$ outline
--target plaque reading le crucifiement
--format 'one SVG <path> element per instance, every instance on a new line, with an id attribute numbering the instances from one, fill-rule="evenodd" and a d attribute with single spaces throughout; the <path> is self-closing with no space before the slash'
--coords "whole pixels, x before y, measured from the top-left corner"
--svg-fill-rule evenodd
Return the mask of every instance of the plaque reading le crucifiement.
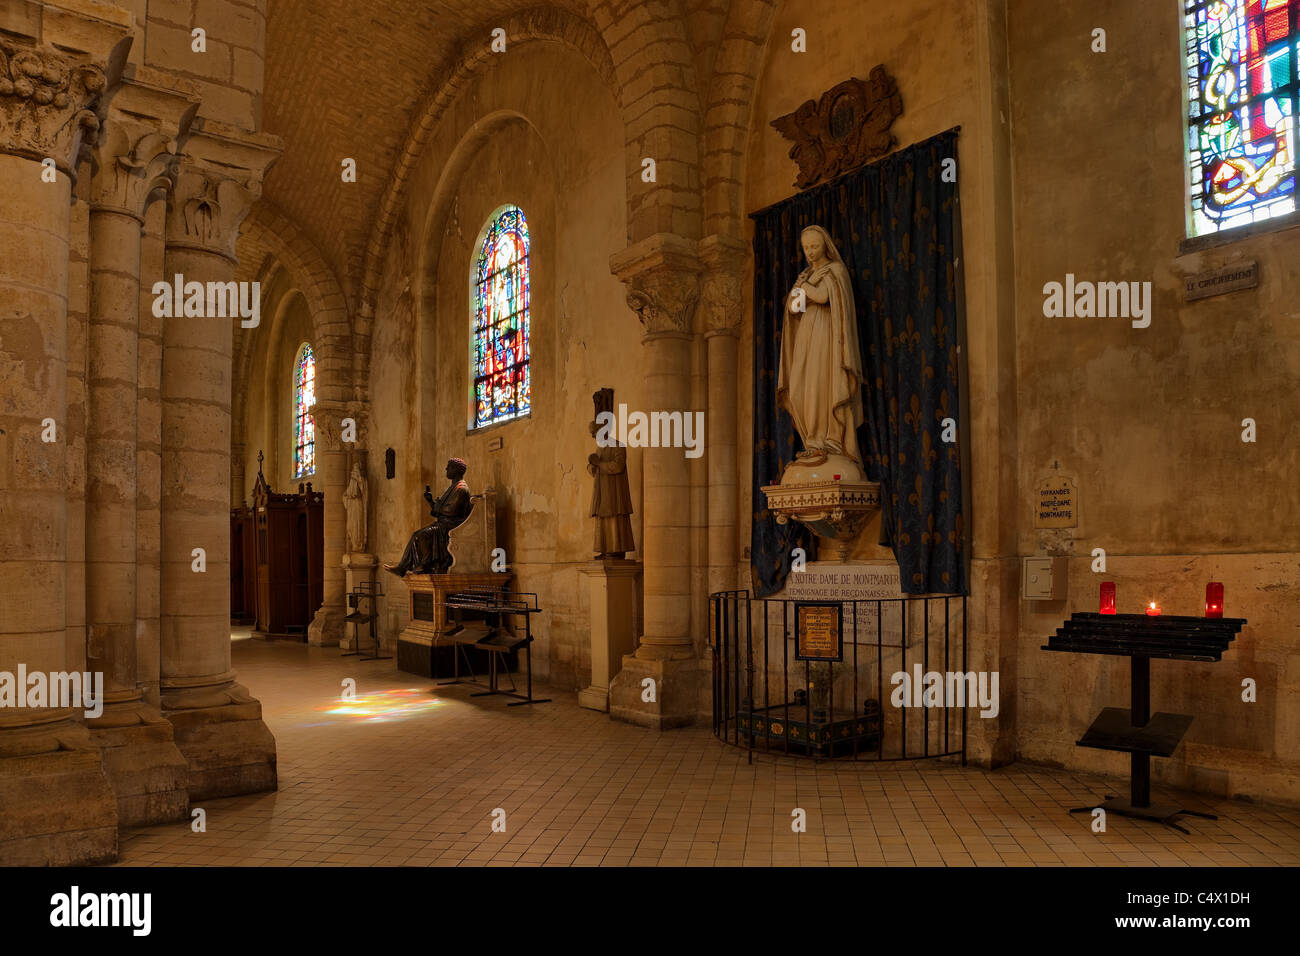
<path id="1" fill-rule="evenodd" d="M 841 604 L 825 602 L 797 602 L 795 606 L 796 633 L 795 638 L 795 656 L 796 660 L 819 661 L 843 661 L 843 650 Z"/>

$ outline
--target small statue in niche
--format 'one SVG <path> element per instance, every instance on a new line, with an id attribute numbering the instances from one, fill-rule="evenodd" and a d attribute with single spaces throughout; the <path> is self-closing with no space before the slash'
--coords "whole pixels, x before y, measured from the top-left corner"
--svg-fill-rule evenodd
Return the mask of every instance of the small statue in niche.
<path id="1" fill-rule="evenodd" d="M 343 496 L 346 515 L 347 538 L 348 550 L 352 553 L 361 553 L 365 551 L 367 540 L 367 517 L 366 513 L 368 494 L 368 483 L 361 470 L 360 462 L 354 462 L 349 482 Z"/>
<path id="2" fill-rule="evenodd" d="M 430 505 L 433 522 L 413 533 L 398 564 L 385 564 L 384 569 L 401 577 L 411 572 L 446 574 L 454 561 L 447 547 L 449 532 L 464 522 L 469 515 L 472 505 L 469 489 L 463 478 L 467 470 L 467 464 L 461 458 L 452 458 L 447 462 L 446 475 L 450 482 L 448 488 L 435 500 L 432 495 L 430 486 L 426 485 L 424 496 Z"/>
<path id="3" fill-rule="evenodd" d="M 630 519 L 632 508 L 626 465 L 627 452 L 615 433 L 613 405 L 614 389 L 602 388 L 593 394 L 595 418 L 590 425 L 590 433 L 597 439 L 598 451 L 589 455 L 587 469 L 594 479 L 593 494 L 590 515 L 596 519 L 593 548 L 598 558 L 622 558 L 635 547 Z"/>
<path id="4" fill-rule="evenodd" d="M 831 458 L 844 461 L 845 479 L 860 475 L 861 458 L 856 433 L 864 418 L 862 391 L 863 376 L 852 287 L 849 274 L 828 232 L 814 224 L 801 231 L 801 245 L 808 262 L 786 300 L 777 390 L 777 401 L 788 410 L 805 447 L 796 457 L 801 464 L 816 466 Z"/>

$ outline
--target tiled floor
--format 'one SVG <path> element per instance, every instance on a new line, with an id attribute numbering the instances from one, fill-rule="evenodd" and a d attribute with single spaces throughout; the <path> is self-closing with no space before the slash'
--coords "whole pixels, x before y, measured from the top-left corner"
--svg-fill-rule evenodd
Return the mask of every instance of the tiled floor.
<path id="1" fill-rule="evenodd" d="M 235 643 L 234 667 L 262 705 L 278 744 L 279 792 L 204 802 L 207 832 L 195 833 L 187 822 L 125 832 L 119 865 L 760 865 L 1223 865 L 1300 863 L 1300 812 L 1186 795 L 1185 805 L 1218 813 L 1218 821 L 1186 818 L 1190 836 L 1158 825 L 1112 817 L 1108 833 L 1093 834 L 1090 816 L 1065 813 L 1085 795 L 1124 792 L 1125 782 L 1062 771 L 1016 766 L 991 772 L 932 762 L 874 766 L 808 762 L 759 756 L 748 766 L 744 752 L 720 744 L 705 727 L 659 733 L 618 723 L 577 706 L 575 695 L 552 691 L 553 704 L 508 709 L 502 699 L 473 699 L 463 685 L 431 693 L 432 682 L 398 672 L 391 661 L 360 662 L 331 649 L 244 640 Z M 359 703 L 390 711 L 386 720 L 334 713 L 343 681 L 354 677 Z M 793 809 L 806 810 L 806 833 L 791 832 Z M 504 833 L 491 829 L 497 808 L 504 811 Z M 405 718 L 391 711 L 411 707 Z"/>

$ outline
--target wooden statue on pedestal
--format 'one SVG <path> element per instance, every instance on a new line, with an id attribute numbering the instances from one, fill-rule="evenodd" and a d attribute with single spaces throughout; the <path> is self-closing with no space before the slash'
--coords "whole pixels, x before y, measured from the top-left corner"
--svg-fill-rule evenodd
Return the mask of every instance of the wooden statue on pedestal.
<path id="1" fill-rule="evenodd" d="M 591 434 L 597 439 L 598 451 L 589 455 L 587 469 L 594 479 L 593 493 L 590 515 L 596 519 L 593 549 L 598 558 L 624 558 L 627 552 L 634 551 L 635 546 L 630 518 L 632 511 L 627 469 L 627 452 L 613 428 L 614 413 L 613 409 L 614 389 L 602 388 L 593 394 L 595 418 L 590 425 Z"/>

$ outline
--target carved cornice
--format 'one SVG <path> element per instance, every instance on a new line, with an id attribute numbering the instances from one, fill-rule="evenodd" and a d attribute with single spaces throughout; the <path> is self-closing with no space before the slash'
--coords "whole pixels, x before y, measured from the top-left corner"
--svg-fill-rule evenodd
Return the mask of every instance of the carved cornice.
<path id="1" fill-rule="evenodd" d="M 639 318 L 647 336 L 668 334 L 689 336 L 693 331 L 696 306 L 699 300 L 701 263 L 692 242 L 672 234 L 657 234 L 611 257 L 611 271 L 627 286 L 626 299 L 628 306 Z"/>
<path id="2" fill-rule="evenodd" d="M 235 248 L 240 226 L 260 194 L 265 173 L 281 152 L 282 142 L 277 136 L 250 133 L 210 121 L 199 120 L 187 141 L 178 171 L 173 198 L 168 207 L 166 234 L 168 247 L 198 249 L 236 260 Z"/>
<path id="3" fill-rule="evenodd" d="M 57 169 L 73 179 L 81 147 L 95 142 L 103 118 L 104 100 L 113 66 L 86 57 L 46 48 L 17 46 L 0 40 L 0 151 L 26 157 L 38 162 L 48 158 L 53 159 Z"/>
<path id="4" fill-rule="evenodd" d="M 902 102 L 895 80 L 881 64 L 871 70 L 867 81 L 853 77 L 836 85 L 815 100 L 808 100 L 793 112 L 779 117 L 769 124 L 794 144 L 788 153 L 800 169 L 794 186 L 804 189 L 848 171 L 887 153 L 897 142 L 889 128 L 902 111 Z"/>

